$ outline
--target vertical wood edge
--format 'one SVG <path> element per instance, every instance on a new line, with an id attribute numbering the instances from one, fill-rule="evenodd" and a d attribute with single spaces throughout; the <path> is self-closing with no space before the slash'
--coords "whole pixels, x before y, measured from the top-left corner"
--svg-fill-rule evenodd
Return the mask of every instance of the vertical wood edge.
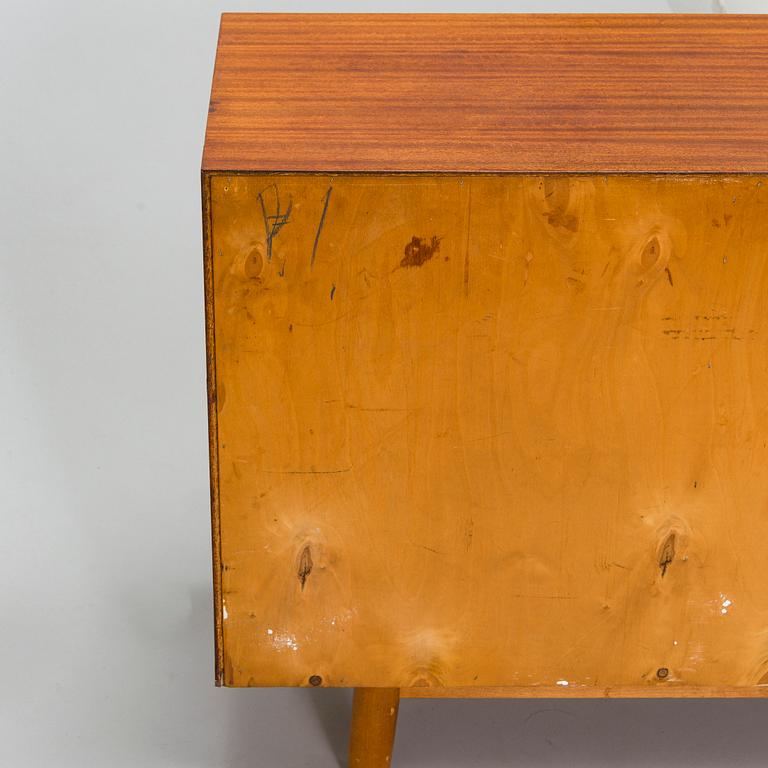
<path id="1" fill-rule="evenodd" d="M 203 253 L 206 339 L 206 361 L 208 425 L 212 553 L 215 662 L 215 684 L 219 686 L 223 685 L 223 646 L 221 540 L 220 527 L 218 431 L 216 382 L 214 292 L 211 204 L 211 174 L 202 170 L 201 179 L 203 242 Z"/>

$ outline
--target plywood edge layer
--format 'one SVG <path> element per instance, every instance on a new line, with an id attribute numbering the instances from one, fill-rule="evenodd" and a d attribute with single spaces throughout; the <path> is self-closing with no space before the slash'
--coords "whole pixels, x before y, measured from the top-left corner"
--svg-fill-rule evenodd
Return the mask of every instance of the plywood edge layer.
<path id="1" fill-rule="evenodd" d="M 223 633 L 222 610 L 219 492 L 218 434 L 216 387 L 215 341 L 213 262 L 211 244 L 211 233 L 212 227 L 210 197 L 210 175 L 203 173 L 201 177 L 201 186 L 203 221 L 204 281 L 206 342 L 206 361 L 210 487 L 214 605 L 215 681 L 217 686 L 221 686 L 223 681 Z"/>
<path id="2" fill-rule="evenodd" d="M 699 687 L 659 683 L 654 685 L 609 687 L 563 686 L 489 687 L 475 687 L 437 688 L 421 687 L 400 689 L 401 698 L 425 699 L 440 698 L 757 698 L 768 697 L 768 686 L 738 687 Z"/>
<path id="3" fill-rule="evenodd" d="M 574 170 L 541 167 L 537 166 L 525 169 L 493 170 L 471 168 L 463 169 L 455 168 L 434 170 L 430 169 L 420 170 L 391 168 L 360 170 L 353 170 L 335 167 L 330 168 L 256 169 L 229 168 L 225 166 L 209 167 L 204 163 L 200 166 L 203 178 L 221 176 L 233 177 L 248 176 L 281 177 L 367 177 L 382 178 L 395 177 L 399 178 L 466 177 L 552 176 L 581 178 L 594 176 L 621 177 L 677 177 L 681 176 L 689 178 L 763 176 L 768 173 L 768 162 L 762 167 L 751 168 L 673 169 L 656 169 L 652 168 L 626 169 L 594 168 Z"/>

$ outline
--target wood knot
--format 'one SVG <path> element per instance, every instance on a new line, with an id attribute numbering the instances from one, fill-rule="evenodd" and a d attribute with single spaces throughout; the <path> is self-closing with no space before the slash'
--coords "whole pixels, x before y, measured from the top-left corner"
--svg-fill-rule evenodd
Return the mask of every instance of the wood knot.
<path id="1" fill-rule="evenodd" d="M 260 279 L 264 265 L 264 259 L 260 248 L 256 247 L 247 256 L 243 264 L 243 270 L 244 276 L 248 279 L 256 280 Z"/>
<path id="2" fill-rule="evenodd" d="M 307 580 L 313 568 L 313 562 L 310 545 L 306 545 L 300 554 L 298 567 L 297 574 L 301 587 L 302 592 L 303 591 Z"/>
<path id="3" fill-rule="evenodd" d="M 675 555 L 675 547 L 676 537 L 674 532 L 671 532 L 666 538 L 661 547 L 659 558 L 659 566 L 662 578 L 664 577 L 669 566 L 673 562 Z"/>
<path id="4" fill-rule="evenodd" d="M 647 268 L 652 267 L 659 259 L 661 252 L 661 247 L 658 239 L 656 236 L 652 236 L 647 242 L 642 250 L 640 259 L 642 267 Z"/>

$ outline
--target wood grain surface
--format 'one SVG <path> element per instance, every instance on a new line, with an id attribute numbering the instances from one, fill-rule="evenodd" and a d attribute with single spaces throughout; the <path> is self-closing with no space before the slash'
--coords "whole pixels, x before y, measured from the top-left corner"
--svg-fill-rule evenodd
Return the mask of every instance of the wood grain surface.
<path id="1" fill-rule="evenodd" d="M 265 171 L 545 172 L 677 171 L 767 172 L 768 164 L 768 16 L 698 15 L 403 15 L 225 14 L 222 19 L 203 163 L 204 170 Z"/>
<path id="2" fill-rule="evenodd" d="M 442 688 L 495 687 L 569 695 L 763 695 L 768 678 L 768 567 L 763 544 L 768 528 L 768 179 L 756 176 L 270 176 L 210 175 L 208 273 L 213 458 L 217 485 L 214 525 L 220 547 L 217 602 L 224 684 L 396 687 L 432 695 Z"/>

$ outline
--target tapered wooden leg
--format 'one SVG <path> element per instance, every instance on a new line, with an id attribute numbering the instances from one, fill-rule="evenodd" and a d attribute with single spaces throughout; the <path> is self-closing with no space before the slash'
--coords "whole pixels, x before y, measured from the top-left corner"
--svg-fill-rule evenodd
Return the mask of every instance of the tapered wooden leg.
<path id="1" fill-rule="evenodd" d="M 355 688 L 354 693 L 349 755 L 349 768 L 388 768 L 391 764 L 391 759 L 400 697 L 398 688 Z"/>

